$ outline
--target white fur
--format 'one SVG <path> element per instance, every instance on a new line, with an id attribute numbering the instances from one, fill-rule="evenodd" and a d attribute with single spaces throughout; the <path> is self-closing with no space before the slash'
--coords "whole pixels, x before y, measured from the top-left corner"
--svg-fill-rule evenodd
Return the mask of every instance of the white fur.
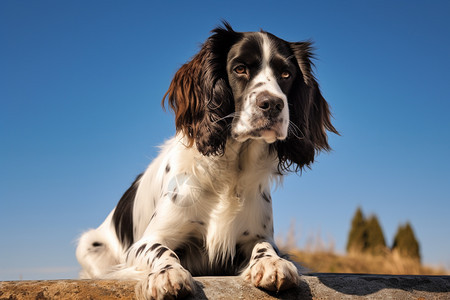
<path id="1" fill-rule="evenodd" d="M 139 246 L 145 244 L 160 243 L 171 249 L 175 249 L 185 242 L 188 236 L 197 236 L 205 241 L 209 263 L 218 265 L 235 256 L 236 243 L 249 244 L 246 250 L 249 256 L 256 241 L 260 239 L 255 236 L 264 236 L 265 240 L 273 243 L 273 223 L 271 203 L 261 199 L 261 192 L 269 194 L 272 183 L 281 179 L 277 171 L 277 160 L 274 154 L 268 154 L 268 144 L 261 140 L 252 140 L 242 143 L 229 139 L 224 157 L 205 157 L 194 148 L 186 148 L 182 137 L 176 136 L 164 144 L 160 154 L 150 165 L 140 179 L 134 205 L 135 243 L 129 250 L 123 248 L 116 236 L 112 223 L 112 212 L 99 228 L 89 231 L 82 236 L 77 251 L 77 257 L 83 267 L 82 278 L 109 278 L 130 279 L 143 278 L 156 267 L 150 268 L 144 259 L 139 259 L 133 256 Z M 174 189 L 178 189 L 183 205 L 176 205 L 170 198 Z M 98 249 L 91 246 L 96 241 L 104 245 Z M 204 221 L 204 227 L 190 221 Z M 165 174 L 167 163 L 171 170 Z M 191 281 L 180 274 L 183 281 Z M 157 215 L 148 223 L 155 211 Z"/>
<path id="2" fill-rule="evenodd" d="M 242 233 L 247 230 L 251 236 L 258 234 L 272 237 L 272 218 L 265 232 L 261 231 L 261 224 L 265 222 L 264 217 L 272 215 L 271 204 L 261 200 L 259 188 L 269 193 L 272 181 L 277 178 L 277 157 L 268 154 L 268 146 L 264 141 L 252 140 L 243 144 L 229 139 L 224 157 L 205 157 L 194 148 L 186 148 L 179 135 L 165 143 L 160 154 L 147 169 L 141 178 L 136 196 L 133 216 L 136 226 L 135 239 L 161 243 L 172 249 L 176 248 L 192 232 L 201 235 L 205 240 L 211 263 L 215 260 L 224 260 L 233 255 L 236 242 L 243 240 Z M 108 262 L 125 263 L 126 253 L 115 236 L 111 222 L 112 212 L 101 226 L 83 236 L 77 251 L 77 256 L 83 267 L 86 259 L 89 255 L 89 242 L 102 241 L 108 246 L 102 257 L 108 257 Z M 179 196 L 187 205 L 177 206 L 170 200 L 174 187 L 183 192 Z M 84 267 L 87 277 L 100 277 L 104 272 L 92 271 Z M 189 222 L 197 218 L 205 222 L 205 230 Z M 181 182 L 176 181 L 180 174 L 189 179 Z M 148 224 L 143 220 L 149 220 L 156 210 L 157 216 Z M 170 173 L 164 175 L 167 163 L 170 167 Z M 103 260 L 98 266 L 105 264 Z"/>

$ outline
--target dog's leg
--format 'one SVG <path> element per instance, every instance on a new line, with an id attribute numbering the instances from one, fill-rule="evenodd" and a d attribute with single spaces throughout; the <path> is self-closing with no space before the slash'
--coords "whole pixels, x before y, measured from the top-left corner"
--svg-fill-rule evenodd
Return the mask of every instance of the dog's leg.
<path id="1" fill-rule="evenodd" d="M 180 261 L 176 254 L 166 246 L 157 242 L 151 242 L 139 241 L 132 246 L 128 251 L 127 256 L 127 265 L 137 266 L 138 270 L 150 270 L 144 274 L 147 276 L 136 285 L 136 294 L 139 299 L 168 299 L 187 296 L 193 292 L 195 288 L 195 284 L 191 275 L 186 269 L 181 266 Z"/>
<path id="2" fill-rule="evenodd" d="M 254 246 L 249 264 L 242 274 L 244 279 L 251 282 L 257 287 L 272 291 L 278 291 L 287 289 L 298 285 L 300 280 L 298 269 L 293 263 L 279 256 L 272 245 L 272 244 L 266 241 L 261 241 Z"/>

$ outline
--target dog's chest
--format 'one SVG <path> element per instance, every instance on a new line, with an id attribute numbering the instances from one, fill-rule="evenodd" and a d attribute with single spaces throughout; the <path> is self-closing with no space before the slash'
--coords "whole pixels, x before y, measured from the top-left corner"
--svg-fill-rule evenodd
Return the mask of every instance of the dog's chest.
<path id="1" fill-rule="evenodd" d="M 230 188 L 226 193 L 209 196 L 216 199 L 209 199 L 203 198 L 210 203 L 214 203 L 208 213 L 204 217 L 201 222 L 196 222 L 193 227 L 190 235 L 189 245 L 181 251 L 182 260 L 188 262 L 192 260 L 199 261 L 204 259 L 202 270 L 208 269 L 212 267 L 210 274 L 215 274 L 214 268 L 218 268 L 223 271 L 225 267 L 229 267 L 234 270 L 234 268 L 239 266 L 244 260 L 250 257 L 253 246 L 257 240 L 273 238 L 273 224 L 271 203 L 264 199 L 260 190 L 261 183 L 256 182 L 251 186 L 241 190 L 238 186 L 230 186 Z M 235 192 L 240 190 L 241 194 Z"/>
<path id="2" fill-rule="evenodd" d="M 208 212 L 205 216 L 204 226 L 197 226 L 197 234 L 201 237 L 210 261 L 225 261 L 232 257 L 236 257 L 241 250 L 245 252 L 251 251 L 251 246 L 244 250 L 240 249 L 247 244 L 251 245 L 257 240 L 273 237 L 273 231 L 272 208 L 270 196 L 270 173 L 264 172 L 256 168 L 252 170 L 241 170 L 234 173 L 222 174 L 220 179 L 226 183 L 216 187 L 218 188 L 214 191 L 205 191 L 205 197 L 202 197 L 205 202 L 202 208 L 209 207 Z"/>
<path id="3" fill-rule="evenodd" d="M 183 165 L 184 161 L 170 163 L 171 168 L 166 168 L 165 180 L 162 185 L 162 198 L 158 201 L 155 209 L 156 215 L 152 222 L 148 232 L 154 234 L 172 234 L 180 249 L 203 249 L 211 264 L 224 263 L 238 254 L 243 245 L 251 245 L 257 240 L 273 237 L 272 208 L 270 197 L 270 184 L 276 170 L 276 157 L 269 155 L 267 147 L 257 141 L 235 147 L 232 143 L 227 145 L 228 149 L 224 156 L 208 158 L 202 156 L 188 160 L 194 165 Z M 170 215 L 169 219 L 164 217 Z"/>

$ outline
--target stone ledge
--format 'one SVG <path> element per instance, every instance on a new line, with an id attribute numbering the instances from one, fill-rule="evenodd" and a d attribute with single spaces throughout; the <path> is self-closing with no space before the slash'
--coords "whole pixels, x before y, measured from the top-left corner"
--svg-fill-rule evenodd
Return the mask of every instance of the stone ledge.
<path id="1" fill-rule="evenodd" d="M 450 299 L 450 276 L 378 275 L 352 274 L 333 274 L 319 273 L 302 276 L 303 281 L 298 288 L 278 293 L 268 293 L 258 289 L 243 281 L 238 277 L 195 277 L 198 287 L 196 294 L 188 299 L 298 299 L 347 299 L 351 298 L 378 299 Z M 0 300 L 8 299 L 12 300 L 33 299 L 134 299 L 134 287 L 135 281 L 85 280 L 55 280 L 53 281 L 20 281 L 0 282 Z"/>

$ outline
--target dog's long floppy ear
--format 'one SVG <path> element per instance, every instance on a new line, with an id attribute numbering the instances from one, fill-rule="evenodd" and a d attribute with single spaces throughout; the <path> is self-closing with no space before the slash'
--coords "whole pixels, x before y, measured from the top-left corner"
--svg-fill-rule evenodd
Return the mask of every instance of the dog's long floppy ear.
<path id="1" fill-rule="evenodd" d="M 231 115 L 234 111 L 234 102 L 232 92 L 228 82 L 226 69 L 227 55 L 230 48 L 237 40 L 241 34 L 234 31 L 228 23 L 224 22 L 224 27 L 219 27 L 213 30 L 211 35 L 202 46 L 201 50 L 195 55 L 191 61 L 183 65 L 176 73 L 162 101 L 163 108 L 166 97 L 170 108 L 175 112 L 176 131 L 183 133 L 187 139 L 189 148 L 195 144 L 198 150 L 205 155 L 220 155 L 224 152 L 226 140 L 229 134 L 229 125 L 232 120 Z"/>
<path id="2" fill-rule="evenodd" d="M 331 149 L 328 143 L 327 131 L 339 134 L 333 126 L 331 122 L 331 114 L 328 104 L 322 95 L 312 70 L 313 65 L 312 60 L 313 56 L 311 42 L 299 42 L 295 43 L 289 43 L 298 65 L 300 71 L 293 86 L 288 97 L 291 124 L 289 130 L 288 136 L 286 140 L 277 142 L 277 148 L 280 164 L 279 166 L 282 171 L 287 171 L 291 169 L 295 171 L 301 170 L 304 166 L 309 166 L 314 160 L 315 154 L 322 150 L 327 151 Z"/>

